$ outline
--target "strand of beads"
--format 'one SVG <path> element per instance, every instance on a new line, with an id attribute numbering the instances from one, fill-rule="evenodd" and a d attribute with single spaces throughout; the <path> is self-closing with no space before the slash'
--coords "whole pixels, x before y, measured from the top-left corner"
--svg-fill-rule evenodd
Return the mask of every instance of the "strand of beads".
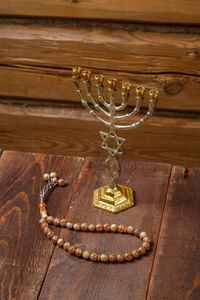
<path id="1" fill-rule="evenodd" d="M 69 220 L 57 218 L 58 217 L 48 216 L 45 200 L 47 202 L 48 194 L 57 186 L 63 186 L 67 183 L 62 179 L 57 179 L 57 173 L 53 172 L 49 174 L 44 174 L 43 179 L 47 181 L 47 185 L 43 187 L 40 193 L 40 201 L 39 206 L 40 210 L 41 218 L 39 222 L 44 233 L 53 243 L 66 250 L 70 255 L 74 255 L 81 258 L 95 262 L 120 262 L 131 261 L 143 255 L 150 250 L 151 246 L 151 239 L 146 232 L 142 231 L 139 229 L 132 226 L 127 227 L 123 225 L 110 224 L 95 224 L 97 225 L 84 223 L 80 224 L 79 222 L 74 223 Z M 103 232 L 124 233 L 132 235 L 138 237 L 142 240 L 142 245 L 137 249 L 130 252 L 123 253 L 117 254 L 98 254 L 94 252 L 90 252 L 79 247 L 76 247 L 70 244 L 69 241 L 65 241 L 64 239 L 60 238 L 50 229 L 49 225 L 53 225 L 57 226 L 64 227 L 70 230 L 89 232 Z"/>

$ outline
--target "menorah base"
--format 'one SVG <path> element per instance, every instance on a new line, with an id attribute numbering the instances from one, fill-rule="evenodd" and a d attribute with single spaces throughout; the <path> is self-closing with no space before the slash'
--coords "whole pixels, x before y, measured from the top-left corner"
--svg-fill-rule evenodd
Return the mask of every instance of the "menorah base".
<path id="1" fill-rule="evenodd" d="M 117 213 L 126 209 L 130 207 L 134 206 L 134 197 L 132 189 L 128 187 L 121 185 L 118 184 L 116 188 L 112 188 L 108 185 L 99 188 L 94 191 L 93 198 L 93 203 L 95 207 L 114 213 Z"/>

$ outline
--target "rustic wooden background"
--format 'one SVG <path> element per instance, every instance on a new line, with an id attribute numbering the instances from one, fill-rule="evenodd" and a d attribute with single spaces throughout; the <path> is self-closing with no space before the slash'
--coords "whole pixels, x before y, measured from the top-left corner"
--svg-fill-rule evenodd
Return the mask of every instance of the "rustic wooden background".
<path id="1" fill-rule="evenodd" d="M 30 0 L 1 0 L 0 6 L 0 147 L 4 149 L 81 156 L 95 155 L 100 156 L 106 155 L 100 148 L 101 139 L 98 130 L 104 128 L 96 121 L 92 119 L 81 105 L 73 87 L 71 77 L 71 68 L 75 65 L 90 69 L 95 73 L 103 73 L 107 78 L 111 76 L 131 82 L 133 86 L 144 85 L 147 89 L 156 88 L 160 91 L 159 103 L 157 112 L 148 122 L 134 130 L 119 133 L 128 139 L 125 147 L 128 159 L 164 162 L 189 166 L 200 166 L 200 18 L 200 1 L 187 0 L 183 1 L 125 1 L 94 1 L 80 0 L 68 1 L 56 0 L 52 1 Z M 134 104 L 134 91 L 132 91 L 129 110 Z M 148 104 L 147 98 L 143 108 L 143 114 Z"/>
<path id="2" fill-rule="evenodd" d="M 1 284 L 0 295 L 1 300 L 44 300 L 48 299 L 89 300 L 199 300 L 200 290 L 200 245 L 199 241 L 200 231 L 199 221 L 200 215 L 199 187 L 200 175 L 200 168 L 174 167 L 168 164 L 145 162 L 123 161 L 121 183 L 132 187 L 135 192 L 136 206 L 116 215 L 94 208 L 92 204 L 92 193 L 94 189 L 105 184 L 107 180 L 104 170 L 103 160 L 99 158 L 78 158 L 49 155 L 4 151 L 0 160 L 0 180 L 1 184 L 0 205 L 0 280 Z M 49 213 L 54 216 L 65 217 L 75 221 L 83 222 L 129 224 L 139 226 L 150 234 L 153 239 L 152 251 L 147 255 L 132 263 L 120 264 L 101 264 L 88 262 L 67 254 L 64 250 L 54 246 L 44 235 L 38 222 L 40 216 L 38 206 L 39 192 L 44 184 L 42 177 L 43 173 L 54 170 L 70 184 L 65 188 L 57 188 L 49 198 L 48 207 Z M 139 245 L 139 241 L 131 236 L 123 235 L 98 234 L 93 234 L 70 231 L 66 229 L 55 228 L 57 234 L 76 245 L 94 251 L 111 252 L 126 251 Z"/>

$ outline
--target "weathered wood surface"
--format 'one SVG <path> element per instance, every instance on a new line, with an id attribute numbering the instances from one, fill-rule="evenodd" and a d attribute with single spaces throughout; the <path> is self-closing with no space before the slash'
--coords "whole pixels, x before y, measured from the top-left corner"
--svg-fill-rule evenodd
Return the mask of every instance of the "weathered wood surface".
<path id="1" fill-rule="evenodd" d="M 39 152 L 57 154 L 89 156 L 105 156 L 106 153 L 100 147 L 102 140 L 99 134 L 99 130 L 106 130 L 105 126 L 91 117 L 87 111 L 83 108 L 66 108 L 17 106 L 6 105 L 0 105 L 0 117 L 1 121 L 0 136 L 0 145 L 2 149 Z M 127 139 L 125 149 L 127 154 L 126 158 L 137 160 L 159 161 L 188 166 L 200 166 L 200 140 L 199 119 L 167 117 L 160 115 L 152 117 L 142 125 L 135 129 L 124 131 L 119 131 L 119 135 Z"/>
<path id="2" fill-rule="evenodd" d="M 0 222 L 1 226 L 1 296 L 1 300 L 20 299 L 36 299 L 39 294 L 39 299 L 123 299 L 132 299 L 134 294 L 136 300 L 143 299 L 147 292 L 152 267 L 156 250 L 159 231 L 168 185 L 171 166 L 153 163 L 123 162 L 122 167 L 122 176 L 120 182 L 131 186 L 135 189 L 136 207 L 115 215 L 93 208 L 92 203 L 92 189 L 108 182 L 104 170 L 103 160 L 87 158 L 85 162 L 81 159 L 9 152 L 5 152 L 0 160 L 1 196 Z M 95 264 L 71 257 L 62 249 L 54 250 L 50 242 L 42 233 L 38 225 L 39 214 L 37 205 L 39 191 L 43 185 L 42 172 L 54 170 L 69 182 L 69 186 L 64 189 L 56 189 L 50 198 L 48 208 L 51 215 L 64 216 L 77 221 L 135 224 L 148 231 L 153 237 L 154 243 L 153 250 L 146 256 L 132 264 L 118 265 L 111 265 Z M 120 235 L 79 233 L 70 232 L 66 229 L 59 234 L 68 238 L 75 244 L 101 251 L 124 251 L 134 248 L 140 244 L 138 240 L 132 237 Z"/>
<path id="3" fill-rule="evenodd" d="M 79 103 L 80 99 L 77 95 L 72 80 L 72 74 L 71 70 L 62 70 L 54 68 L 36 67 L 12 66 L 14 67 L 0 66 L 0 96 L 5 97 L 13 97 L 24 98 L 25 105 L 28 99 L 45 100 L 69 102 L 69 101 Z M 93 75 L 102 72 L 105 76 L 105 80 L 112 76 L 119 80 L 118 87 L 119 92 L 116 98 L 118 104 L 121 100 L 121 96 L 120 94 L 122 81 L 129 81 L 132 85 L 132 90 L 130 96 L 129 105 L 131 106 L 135 105 L 135 87 L 141 85 L 146 86 L 146 101 L 143 102 L 143 107 L 147 107 L 149 98 L 148 93 L 149 89 L 154 88 L 158 89 L 160 93 L 159 98 L 158 109 L 163 109 L 181 111 L 200 111 L 200 103 L 199 99 L 200 91 L 200 77 L 191 75 L 159 74 L 136 74 L 124 72 L 98 70 L 90 69 L 93 73 Z M 105 95 L 107 95 L 107 89 L 105 86 Z"/>
<path id="4" fill-rule="evenodd" d="M 117 215 L 113 215 L 94 208 L 91 201 L 93 189 L 107 182 L 102 159 L 61 157 L 5 151 L 0 160 L 1 197 L 0 202 L 0 226 L 1 230 L 0 249 L 0 273 L 1 285 L 0 296 L 1 300 L 22 299 L 106 299 L 138 300 L 142 299 L 199 300 L 199 257 L 200 253 L 199 238 L 199 191 L 200 169 L 196 168 L 172 167 L 168 165 L 157 163 L 142 163 L 131 161 L 123 161 L 121 183 L 134 187 L 136 199 L 136 206 Z M 48 206 L 50 215 L 63 216 L 78 221 L 135 224 L 148 231 L 153 237 L 153 250 L 141 259 L 132 263 L 113 265 L 96 264 L 78 259 L 70 256 L 62 249 L 53 247 L 49 240 L 43 235 L 39 227 L 38 194 L 43 185 L 42 174 L 53 169 L 68 181 L 69 185 L 63 189 L 56 189 L 50 197 Z M 59 235 L 68 239 L 74 244 L 97 251 L 125 251 L 140 244 L 138 240 L 129 236 L 113 234 L 95 234 L 75 232 L 57 228 Z"/>
<path id="5" fill-rule="evenodd" d="M 0 63 L 2 64 L 57 67 L 68 68 L 74 65 L 78 65 L 86 67 L 106 70 L 125 71 L 136 72 L 140 73 L 177 72 L 188 74 L 200 75 L 200 44 L 199 31 L 181 33 L 166 32 L 158 27 L 157 32 L 152 30 L 145 31 L 141 28 L 127 27 L 116 28 L 110 25 L 104 26 L 69 24 L 38 24 L 36 21 L 34 24 L 21 22 L 21 24 L 2 23 L 0 27 L 0 43 L 1 47 L 0 58 Z"/>
<path id="6" fill-rule="evenodd" d="M 146 231 L 151 232 L 154 242 L 153 251 L 147 256 L 131 264 L 119 265 L 108 265 L 89 263 L 86 261 L 81 262 L 75 257 L 68 257 L 62 249 L 55 249 L 41 293 L 40 299 L 89 299 L 93 300 L 102 299 L 121 299 L 125 300 L 132 299 L 144 299 L 146 295 L 152 266 L 157 245 L 157 239 L 165 201 L 170 171 L 170 165 L 146 163 L 137 163 L 128 161 L 123 162 L 120 183 L 133 187 L 135 191 L 136 202 L 137 204 L 135 208 L 127 210 L 116 215 L 94 208 L 91 200 L 94 189 L 106 184 L 107 180 L 105 173 L 103 160 L 87 159 L 86 162 L 79 175 L 77 188 L 72 192 L 77 197 L 72 197 L 69 208 L 66 215 L 60 215 L 74 221 L 92 223 L 127 224 L 135 224 Z M 63 229 L 59 235 L 70 241 L 73 245 L 82 247 L 98 253 L 124 253 L 130 249 L 134 249 L 139 245 L 139 241 L 125 235 L 103 234 L 93 234 L 77 233 Z M 145 182 L 145 189 L 142 187 Z"/>
<path id="7" fill-rule="evenodd" d="M 143 85 L 148 88 L 157 88 L 160 92 L 159 109 L 200 111 L 199 97 L 200 91 L 200 42 L 199 33 L 184 33 L 144 32 L 139 28 L 135 29 L 131 27 L 122 29 L 112 28 L 104 26 L 82 26 L 74 24 L 68 24 L 52 25 L 24 23 L 14 24 L 8 22 L 7 24 L 2 23 L 0 27 L 0 44 L 1 48 L 0 55 L 0 96 L 70 101 L 79 101 L 74 91 L 71 79 L 71 66 L 78 65 L 91 69 L 95 74 L 100 72 L 110 77 L 116 77 L 122 80 L 129 80 L 134 86 Z"/>
<path id="8" fill-rule="evenodd" d="M 38 209 L 38 203 L 39 191 L 42 186 L 42 174 L 47 171 L 59 169 L 59 173 L 64 176 L 65 174 L 71 185 L 72 190 L 79 172 L 84 161 L 84 158 L 70 158 L 64 157 L 46 156 L 39 154 L 30 154 L 10 152 L 4 152 L 0 160 L 0 180 L 1 184 L 0 205 L 0 285 L 1 283 L 0 296 L 1 300 L 25 299 L 37 299 L 49 263 L 54 250 L 54 246 L 44 239 L 41 230 L 38 225 L 39 214 Z M 50 209 L 56 214 L 60 214 L 68 208 L 69 202 L 70 189 L 66 189 L 65 193 L 58 191 L 59 202 L 52 201 L 49 205 Z M 58 228 L 55 232 L 59 232 Z"/>
<path id="9" fill-rule="evenodd" d="M 166 203 L 159 239 L 158 246 L 151 278 L 148 297 L 147 299 L 156 300 L 168 299 L 173 300 L 179 299 L 194 300 L 198 300 L 200 295 L 200 245 L 199 241 L 200 233 L 200 228 L 199 224 L 200 216 L 199 186 L 200 178 L 200 169 L 194 168 L 186 170 L 184 167 L 173 167 Z"/>
<path id="10" fill-rule="evenodd" d="M 46 0 L 45 4 L 40 0 L 31 0 L 27 1 L 23 0 L 1 0 L 0 5 L 0 15 L 39 16 L 49 16 L 54 17 L 75 18 L 97 19 L 112 20 L 135 21 L 166 23 L 186 23 L 199 24 L 200 22 L 199 16 L 200 12 L 200 5 L 199 1 L 189 0 L 179 0 L 167 2 L 163 0 L 152 0 L 148 2 L 144 0 L 136 1 L 128 0 L 124 2 L 114 0 L 110 0 L 108 4 L 107 0 L 102 1 L 76 0 L 71 1 L 53 0 Z"/>

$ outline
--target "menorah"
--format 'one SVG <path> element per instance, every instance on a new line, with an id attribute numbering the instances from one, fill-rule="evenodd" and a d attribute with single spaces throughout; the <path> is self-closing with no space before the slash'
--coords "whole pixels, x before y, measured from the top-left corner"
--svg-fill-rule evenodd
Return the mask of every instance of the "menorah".
<path id="1" fill-rule="evenodd" d="M 93 200 L 94 206 L 110 212 L 116 213 L 133 206 L 134 204 L 134 196 L 131 188 L 118 184 L 116 184 L 121 172 L 120 164 L 117 155 L 125 155 L 123 145 L 127 139 L 118 136 L 115 129 L 128 129 L 135 128 L 146 121 L 154 113 L 157 103 L 158 91 L 154 89 L 149 91 L 150 98 L 149 103 L 149 108 L 145 115 L 137 121 L 128 125 L 124 125 L 118 124 L 118 121 L 124 120 L 136 115 L 139 111 L 145 95 L 145 88 L 141 86 L 136 88 L 136 106 L 131 112 L 121 115 L 115 113 L 123 111 L 127 107 L 131 85 L 130 83 L 126 82 L 122 83 L 122 93 L 121 91 L 122 101 L 120 105 L 115 105 L 115 100 L 117 80 L 113 78 L 109 79 L 108 82 L 109 102 L 105 100 L 103 94 L 104 84 L 104 76 L 101 74 L 95 75 L 96 88 L 98 97 L 101 104 L 99 104 L 95 101 L 91 91 L 91 72 L 87 70 L 83 70 L 79 67 L 73 67 L 73 76 L 72 76 L 76 91 L 79 96 L 84 107 L 88 110 L 91 115 L 104 124 L 109 127 L 109 132 L 100 131 L 100 134 L 103 140 L 101 147 L 109 152 L 105 164 L 105 169 L 108 175 L 110 182 L 110 184 L 99 188 L 94 191 Z M 105 117 L 103 117 L 95 112 L 84 97 L 80 87 L 81 78 L 86 89 L 86 93 L 89 100 L 93 107 Z M 117 146 L 114 148 L 113 143 Z"/>

